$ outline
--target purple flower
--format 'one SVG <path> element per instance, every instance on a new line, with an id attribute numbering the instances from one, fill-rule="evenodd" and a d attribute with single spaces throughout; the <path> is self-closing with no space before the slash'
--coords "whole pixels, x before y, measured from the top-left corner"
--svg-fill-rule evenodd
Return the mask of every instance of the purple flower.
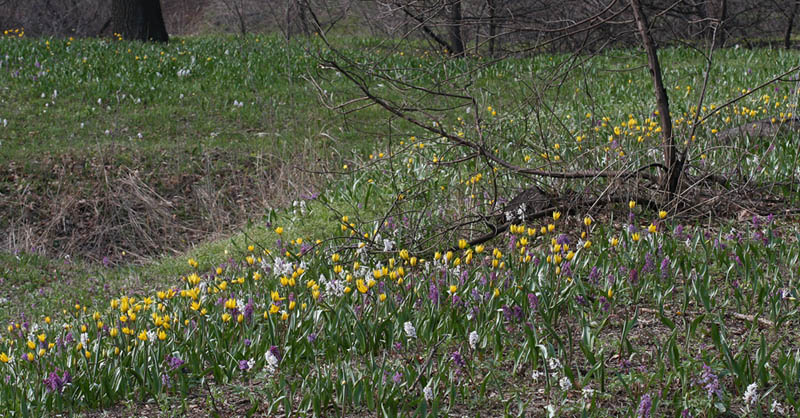
<path id="1" fill-rule="evenodd" d="M 439 299 L 439 294 L 438 289 L 433 281 L 429 286 L 429 295 L 428 293 L 429 298 L 433 303 L 437 303 Z"/>
<path id="2" fill-rule="evenodd" d="M 533 293 L 528 293 L 527 297 L 529 303 L 529 307 L 532 311 L 536 311 L 538 309 L 538 305 L 539 301 L 537 296 Z"/>
<path id="3" fill-rule="evenodd" d="M 184 361 L 177 357 L 172 357 L 174 356 L 167 355 L 166 359 L 165 359 L 167 363 L 170 368 L 170 370 L 174 370 L 184 364 Z"/>
<path id="4" fill-rule="evenodd" d="M 642 268 L 642 273 L 650 273 L 654 271 L 655 271 L 655 266 L 653 257 L 649 252 L 645 254 L 645 263 L 643 267 Z"/>
<path id="5" fill-rule="evenodd" d="M 652 406 L 652 402 L 651 398 L 649 394 L 642 395 L 641 401 L 639 405 L 637 413 L 638 413 L 638 417 L 643 418 L 649 418 L 650 416 Z"/>
<path id="6" fill-rule="evenodd" d="M 249 339 L 245 339 L 244 342 L 245 346 L 249 346 L 248 347 L 252 344 L 252 341 Z"/>
<path id="7" fill-rule="evenodd" d="M 240 360 L 238 364 L 239 369 L 243 371 L 249 370 L 250 366 L 247 360 Z"/>
<path id="8" fill-rule="evenodd" d="M 58 376 L 58 369 L 51 372 L 48 377 L 43 380 L 48 392 L 63 392 L 65 385 L 71 382 L 71 377 L 68 371 L 65 371 L 62 376 Z"/>
<path id="9" fill-rule="evenodd" d="M 722 399 L 722 393 L 717 375 L 714 374 L 712 369 L 707 365 L 703 363 L 703 370 L 700 377 L 699 382 L 707 392 L 708 396 L 711 397 L 715 395 L 720 399 Z"/>
<path id="10" fill-rule="evenodd" d="M 254 312 L 254 307 L 252 301 L 253 300 L 249 300 L 244 309 L 243 313 L 246 320 L 249 321 L 251 320 Z"/>
<path id="11" fill-rule="evenodd" d="M 598 270 L 597 266 L 593 266 L 591 271 L 588 277 L 588 279 L 591 283 L 596 285 L 598 280 L 600 276 L 599 270 Z M 530 300 L 530 295 L 529 298 Z"/>
<path id="12" fill-rule="evenodd" d="M 573 273 L 571 269 L 571 265 L 569 261 L 568 261 L 563 264 L 561 271 L 561 276 L 572 277 Z"/>
<path id="13" fill-rule="evenodd" d="M 271 346 L 269 350 L 275 358 L 279 361 L 281 360 L 281 355 L 279 350 L 278 347 L 273 345 L 274 346 Z"/>
<path id="14" fill-rule="evenodd" d="M 670 260 L 668 256 L 665 256 L 662 260 L 660 268 L 661 273 L 661 277 L 662 279 L 666 279 L 668 277 L 670 269 Z"/>
<path id="15" fill-rule="evenodd" d="M 163 373 L 161 375 L 161 379 L 162 385 L 168 388 L 172 387 L 171 386 L 171 382 L 170 378 L 167 374 Z"/>
<path id="16" fill-rule="evenodd" d="M 607 299 L 603 296 L 600 296 L 599 301 L 599 305 L 601 309 L 605 312 L 608 312 L 610 308 L 610 304 Z"/>
<path id="17" fill-rule="evenodd" d="M 398 371 L 393 375 L 392 380 L 394 384 L 399 384 L 402 382 L 403 374 L 400 372 Z"/>
<path id="18" fill-rule="evenodd" d="M 638 281 L 638 270 L 634 268 L 633 268 L 629 270 L 629 280 L 632 284 L 636 284 Z"/>
<path id="19" fill-rule="evenodd" d="M 458 368 L 462 368 L 466 366 L 466 364 L 463 358 L 458 351 L 456 351 L 451 354 L 451 358 L 454 363 Z"/>
<path id="20" fill-rule="evenodd" d="M 313 342 L 317 339 L 317 335 L 316 333 L 312 333 L 308 335 L 307 340 L 310 343 L 315 343 Z"/>

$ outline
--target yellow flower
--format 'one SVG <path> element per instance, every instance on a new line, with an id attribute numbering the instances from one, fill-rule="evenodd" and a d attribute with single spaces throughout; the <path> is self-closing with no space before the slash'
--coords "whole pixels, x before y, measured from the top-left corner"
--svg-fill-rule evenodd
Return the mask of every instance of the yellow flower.
<path id="1" fill-rule="evenodd" d="M 91 352 L 87 351 L 86 350 L 84 354 L 87 359 L 89 359 L 91 356 L 92 355 Z"/>
<path id="2" fill-rule="evenodd" d="M 386 300 L 387 297 L 385 293 L 381 293 L 379 296 L 379 300 L 382 302 Z"/>
<path id="3" fill-rule="evenodd" d="M 629 202 L 629 207 L 631 210 L 635 208 L 636 204 L 636 202 L 632 200 L 630 201 Z"/>
<path id="4" fill-rule="evenodd" d="M 466 240 L 464 239 L 460 239 L 458 242 L 458 247 L 461 249 L 465 249 L 467 246 L 468 245 Z"/>
<path id="5" fill-rule="evenodd" d="M 143 330 L 143 331 L 140 332 L 137 337 L 139 340 L 146 341 L 148 340 L 147 332 Z"/>
<path id="6" fill-rule="evenodd" d="M 237 321 L 237 323 L 242 323 L 244 319 L 244 315 L 240 313 L 241 314 L 238 314 L 236 319 Z"/>
<path id="7" fill-rule="evenodd" d="M 552 214 L 553 220 L 556 221 L 560 218 L 561 214 L 559 211 L 554 211 Z"/>
<path id="8" fill-rule="evenodd" d="M 640 238 L 640 234 L 637 232 L 632 234 L 632 239 L 634 242 L 638 242 Z"/>
<path id="9" fill-rule="evenodd" d="M 500 293 L 500 292 L 499 288 L 494 288 L 494 293 L 493 291 L 494 297 L 499 297 Z"/>
<path id="10" fill-rule="evenodd" d="M 364 282 L 363 279 L 360 279 L 356 281 L 356 285 L 359 292 L 363 294 L 367 292 L 368 290 L 368 288 Z"/>
<path id="11" fill-rule="evenodd" d="M 275 227 L 275 231 L 278 235 L 282 235 L 282 234 L 284 230 L 283 227 L 277 227 L 276 229 Z"/>
<path id="12" fill-rule="evenodd" d="M 36 347 L 36 344 L 32 341 L 28 340 L 27 343 L 27 347 L 32 350 Z"/>
<path id="13" fill-rule="evenodd" d="M 663 210 L 659 212 L 659 218 L 661 219 L 665 219 L 667 216 L 667 212 Z"/>
<path id="14" fill-rule="evenodd" d="M 609 288 L 607 292 L 608 297 L 609 299 L 613 297 L 613 293 L 614 293 L 612 288 Z"/>
<path id="15" fill-rule="evenodd" d="M 42 357 L 46 354 L 46 350 L 43 348 L 41 348 L 38 352 L 38 356 L 41 357 Z"/>
<path id="16" fill-rule="evenodd" d="M 26 357 L 28 361 L 33 361 L 34 359 L 34 354 L 29 352 L 30 353 L 27 353 Z"/>
<path id="17" fill-rule="evenodd" d="M 457 285 L 450 285 L 449 288 L 449 292 L 452 294 L 456 293 L 457 289 Z"/>
<path id="18" fill-rule="evenodd" d="M 656 231 L 656 227 L 655 225 L 651 223 L 648 228 L 648 232 L 653 233 L 657 232 Z"/>
<path id="19" fill-rule="evenodd" d="M 230 309 L 234 309 L 237 307 L 237 303 L 235 299 L 231 298 L 229 298 L 225 303 L 225 308 Z"/>
<path id="20" fill-rule="evenodd" d="M 616 247 L 618 245 L 619 241 L 616 237 L 612 237 L 610 244 L 611 242 L 612 247 Z"/>
<path id="21" fill-rule="evenodd" d="M 228 313 L 226 312 L 222 314 L 222 320 L 223 322 L 227 322 L 231 319 L 231 315 Z"/>
<path id="22" fill-rule="evenodd" d="M 270 314 L 274 314 L 278 312 L 279 312 L 279 308 L 275 304 L 271 304 L 269 311 Z"/>
<path id="23" fill-rule="evenodd" d="M 165 331 L 161 330 L 158 334 L 158 338 L 160 341 L 164 341 L 166 339 L 167 335 Z"/>
<path id="24" fill-rule="evenodd" d="M 110 336 L 112 337 L 116 337 L 118 334 L 118 329 L 115 327 L 110 330 Z"/>
<path id="25" fill-rule="evenodd" d="M 282 313 L 281 318 L 284 322 L 285 321 L 289 318 L 289 314 L 285 311 L 283 312 Z"/>
<path id="26" fill-rule="evenodd" d="M 0 362 L 4 363 L 8 363 L 10 360 L 8 356 L 5 352 L 0 352 Z"/>
<path id="27" fill-rule="evenodd" d="M 584 223 L 587 227 L 591 225 L 592 223 L 592 219 L 588 216 L 587 215 L 584 219 Z"/>
<path id="28" fill-rule="evenodd" d="M 584 249 L 588 249 L 590 248 L 592 244 L 591 241 L 586 241 L 584 244 Z"/>

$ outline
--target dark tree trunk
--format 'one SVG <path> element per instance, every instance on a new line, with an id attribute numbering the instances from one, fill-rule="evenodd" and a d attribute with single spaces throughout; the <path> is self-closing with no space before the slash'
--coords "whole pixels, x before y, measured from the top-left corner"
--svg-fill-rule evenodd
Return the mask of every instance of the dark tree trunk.
<path id="1" fill-rule="evenodd" d="M 794 0 L 788 19 L 787 25 L 784 36 L 784 46 L 787 50 L 791 48 L 791 35 L 795 18 L 800 4 L 800 0 Z"/>
<path id="2" fill-rule="evenodd" d="M 642 9 L 640 0 L 630 0 L 630 5 L 634 15 L 636 25 L 648 58 L 648 64 L 654 84 L 654 90 L 656 98 L 656 104 L 660 120 L 664 161 L 667 171 L 662 179 L 662 188 L 670 198 L 676 194 L 683 168 L 683 160 L 679 158 L 673 132 L 668 97 L 664 86 L 656 47 L 650 35 L 648 21 Z"/>
<path id="3" fill-rule="evenodd" d="M 123 39 L 130 40 L 168 42 L 168 37 L 161 9 L 160 0 L 112 0 L 112 24 L 114 32 L 120 34 Z"/>
<path id="4" fill-rule="evenodd" d="M 707 33 L 709 43 L 713 37 L 716 36 L 716 44 L 721 47 L 724 46 L 726 38 L 725 31 L 721 28 L 727 18 L 727 0 L 709 0 L 706 4 L 707 11 L 706 16 L 712 20 L 712 25 L 716 25 L 716 29 L 712 28 L 713 29 Z M 716 30 L 716 35 L 714 34 L 714 30 Z"/>
<path id="5" fill-rule="evenodd" d="M 454 0 L 451 6 L 450 28 L 450 45 L 452 49 L 451 53 L 455 56 L 462 56 L 464 53 L 465 47 L 462 35 L 462 21 L 463 21 L 461 0 Z"/>
<path id="6" fill-rule="evenodd" d="M 496 27 L 497 29 L 496 14 L 496 0 L 488 0 L 489 18 L 489 56 L 494 58 L 495 49 Z"/>

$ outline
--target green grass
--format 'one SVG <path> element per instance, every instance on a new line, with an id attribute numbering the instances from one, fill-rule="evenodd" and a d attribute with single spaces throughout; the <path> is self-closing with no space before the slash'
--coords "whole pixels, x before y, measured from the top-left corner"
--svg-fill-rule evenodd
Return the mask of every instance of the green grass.
<path id="1" fill-rule="evenodd" d="M 794 412 L 799 408 L 798 284 L 799 236 L 795 218 L 744 215 L 739 219 L 683 219 L 676 213 L 659 214 L 640 204 L 534 220 L 484 246 L 446 251 L 485 231 L 463 228 L 441 233 L 456 216 L 490 206 L 494 181 L 505 191 L 530 185 L 529 179 L 473 161 L 456 165 L 438 164 L 468 154 L 372 106 L 343 116 L 321 104 L 313 80 L 331 105 L 360 95 L 341 75 L 317 65 L 317 54 L 328 54 L 317 40 L 287 44 L 276 37 L 183 38 L 166 45 L 143 45 L 118 41 L 2 39 L 0 119 L 9 123 L 0 129 L 1 197 L 56 197 L 54 188 L 89 197 L 106 183 L 101 173 L 135 169 L 159 193 L 181 194 L 170 178 L 188 175 L 219 179 L 218 187 L 246 178 L 236 192 L 271 181 L 253 160 L 265 155 L 305 168 L 320 167 L 339 172 L 315 182 L 313 200 L 301 186 L 282 199 L 271 197 L 260 211 L 243 211 L 212 239 L 176 244 L 178 255 L 136 257 L 137 248 L 108 252 L 109 264 L 34 247 L 0 254 L 0 361 L 0 409 L 34 415 L 113 408 L 124 402 L 154 402 L 162 414 L 188 413 L 193 394 L 207 399 L 206 415 L 227 401 L 261 415 L 544 415 L 547 406 L 564 416 L 636 415 L 643 398 L 652 399 L 653 415 L 769 414 L 773 401 Z M 543 88 L 567 55 L 507 59 L 490 65 L 480 57 L 444 62 L 411 44 L 401 54 L 377 39 L 340 39 L 344 54 L 362 63 L 375 59 L 394 76 L 428 87 L 449 76 L 454 90 L 476 97 L 476 104 L 437 99 L 423 92 L 395 89 L 389 80 L 364 75 L 372 91 L 411 106 L 464 105 L 451 110 L 432 110 L 446 131 L 476 139 L 472 117 L 480 111 L 486 147 L 516 164 L 557 169 L 636 168 L 654 160 L 659 145 L 649 76 L 639 51 L 611 50 L 566 75 L 560 87 Z M 687 139 L 702 77 L 702 56 L 685 48 L 661 51 L 678 136 L 691 145 L 692 164 L 724 173 L 732 164 L 755 184 L 793 180 L 797 175 L 798 149 L 788 136 L 742 138 L 724 147 L 715 142 L 715 132 L 767 117 L 786 118 L 798 102 L 794 84 L 776 84 L 719 113 Z M 701 114 L 795 64 L 797 52 L 728 49 L 715 52 L 714 79 Z M 63 392 L 47 390 L 44 380 L 54 371 L 72 375 Z M 544 179 L 539 185 L 550 190 L 588 185 Z M 552 110 L 541 112 L 526 99 L 540 92 Z M 288 170 L 281 184 L 290 187 L 308 178 Z M 748 406 L 742 395 L 755 383 L 758 402 Z M 187 222 L 202 215 L 195 209 L 182 209 Z M 0 208 L 16 208 L 10 198 Z M 173 368 L 173 356 L 186 363 Z"/>

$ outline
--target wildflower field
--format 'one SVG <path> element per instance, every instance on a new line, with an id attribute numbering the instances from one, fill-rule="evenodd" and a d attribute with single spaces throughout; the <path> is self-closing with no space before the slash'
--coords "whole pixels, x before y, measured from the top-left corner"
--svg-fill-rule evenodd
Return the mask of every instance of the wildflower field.
<path id="1" fill-rule="evenodd" d="M 116 39 L 28 39 L 12 31 L 0 37 L 0 196 L 6 209 L 27 189 L 45 196 L 59 183 L 57 165 L 73 161 L 154 172 L 165 178 L 198 169 L 194 155 L 223 155 L 212 163 L 246 178 L 261 168 L 251 162 L 266 154 L 286 162 L 286 185 L 313 178 L 313 186 L 298 185 L 283 201 L 237 223 L 239 229 L 213 241 L 184 245 L 177 255 L 131 260 L 137 248 L 118 248 L 100 261 L 22 247 L 0 254 L 0 416 L 119 413 L 123 415 L 324 416 L 795 416 L 800 405 L 799 230 L 797 212 L 761 213 L 744 209 L 733 216 L 692 216 L 676 207 L 656 207 L 635 197 L 584 211 L 557 208 L 530 220 L 521 209 L 506 233 L 477 244 L 478 223 L 444 231 L 439 226 L 475 209 L 501 205 L 493 190 L 531 187 L 524 178 L 479 164 L 449 142 L 370 106 L 342 113 L 329 104 L 359 96 L 357 88 L 319 59 L 329 53 L 321 42 L 291 43 L 273 36 L 179 38 L 166 45 L 139 44 Z M 609 50 L 548 94 L 561 98 L 547 114 L 531 116 L 527 97 L 536 74 L 555 73 L 569 57 L 550 54 L 492 62 L 476 56 L 450 62 L 415 48 L 390 54 L 381 65 L 419 82 L 471 73 L 476 83 L 466 87 L 483 101 L 445 113 L 436 125 L 462 138 L 479 133 L 494 138 L 493 153 L 520 166 L 582 169 L 646 166 L 660 147 L 651 80 L 641 50 Z M 800 149 L 796 130 L 719 138 L 724 131 L 766 120 L 775 127 L 793 120 L 798 100 L 797 71 L 776 83 L 762 85 L 798 63 L 797 51 L 720 49 L 702 109 L 695 106 L 703 78 L 703 56 L 687 47 L 660 51 L 677 134 L 692 147 L 691 164 L 766 185 L 790 207 L 797 207 Z M 342 51 L 357 61 L 384 47 L 377 39 L 346 39 Z M 504 139 L 547 135 L 547 149 L 537 142 L 523 148 Z M 578 187 L 561 179 L 545 179 L 537 184 L 545 190 Z M 100 176 L 74 179 L 87 189 L 103 188 Z M 370 85 L 390 98 L 404 95 L 377 80 Z M 8 212 L 0 227 L 14 224 Z"/>

